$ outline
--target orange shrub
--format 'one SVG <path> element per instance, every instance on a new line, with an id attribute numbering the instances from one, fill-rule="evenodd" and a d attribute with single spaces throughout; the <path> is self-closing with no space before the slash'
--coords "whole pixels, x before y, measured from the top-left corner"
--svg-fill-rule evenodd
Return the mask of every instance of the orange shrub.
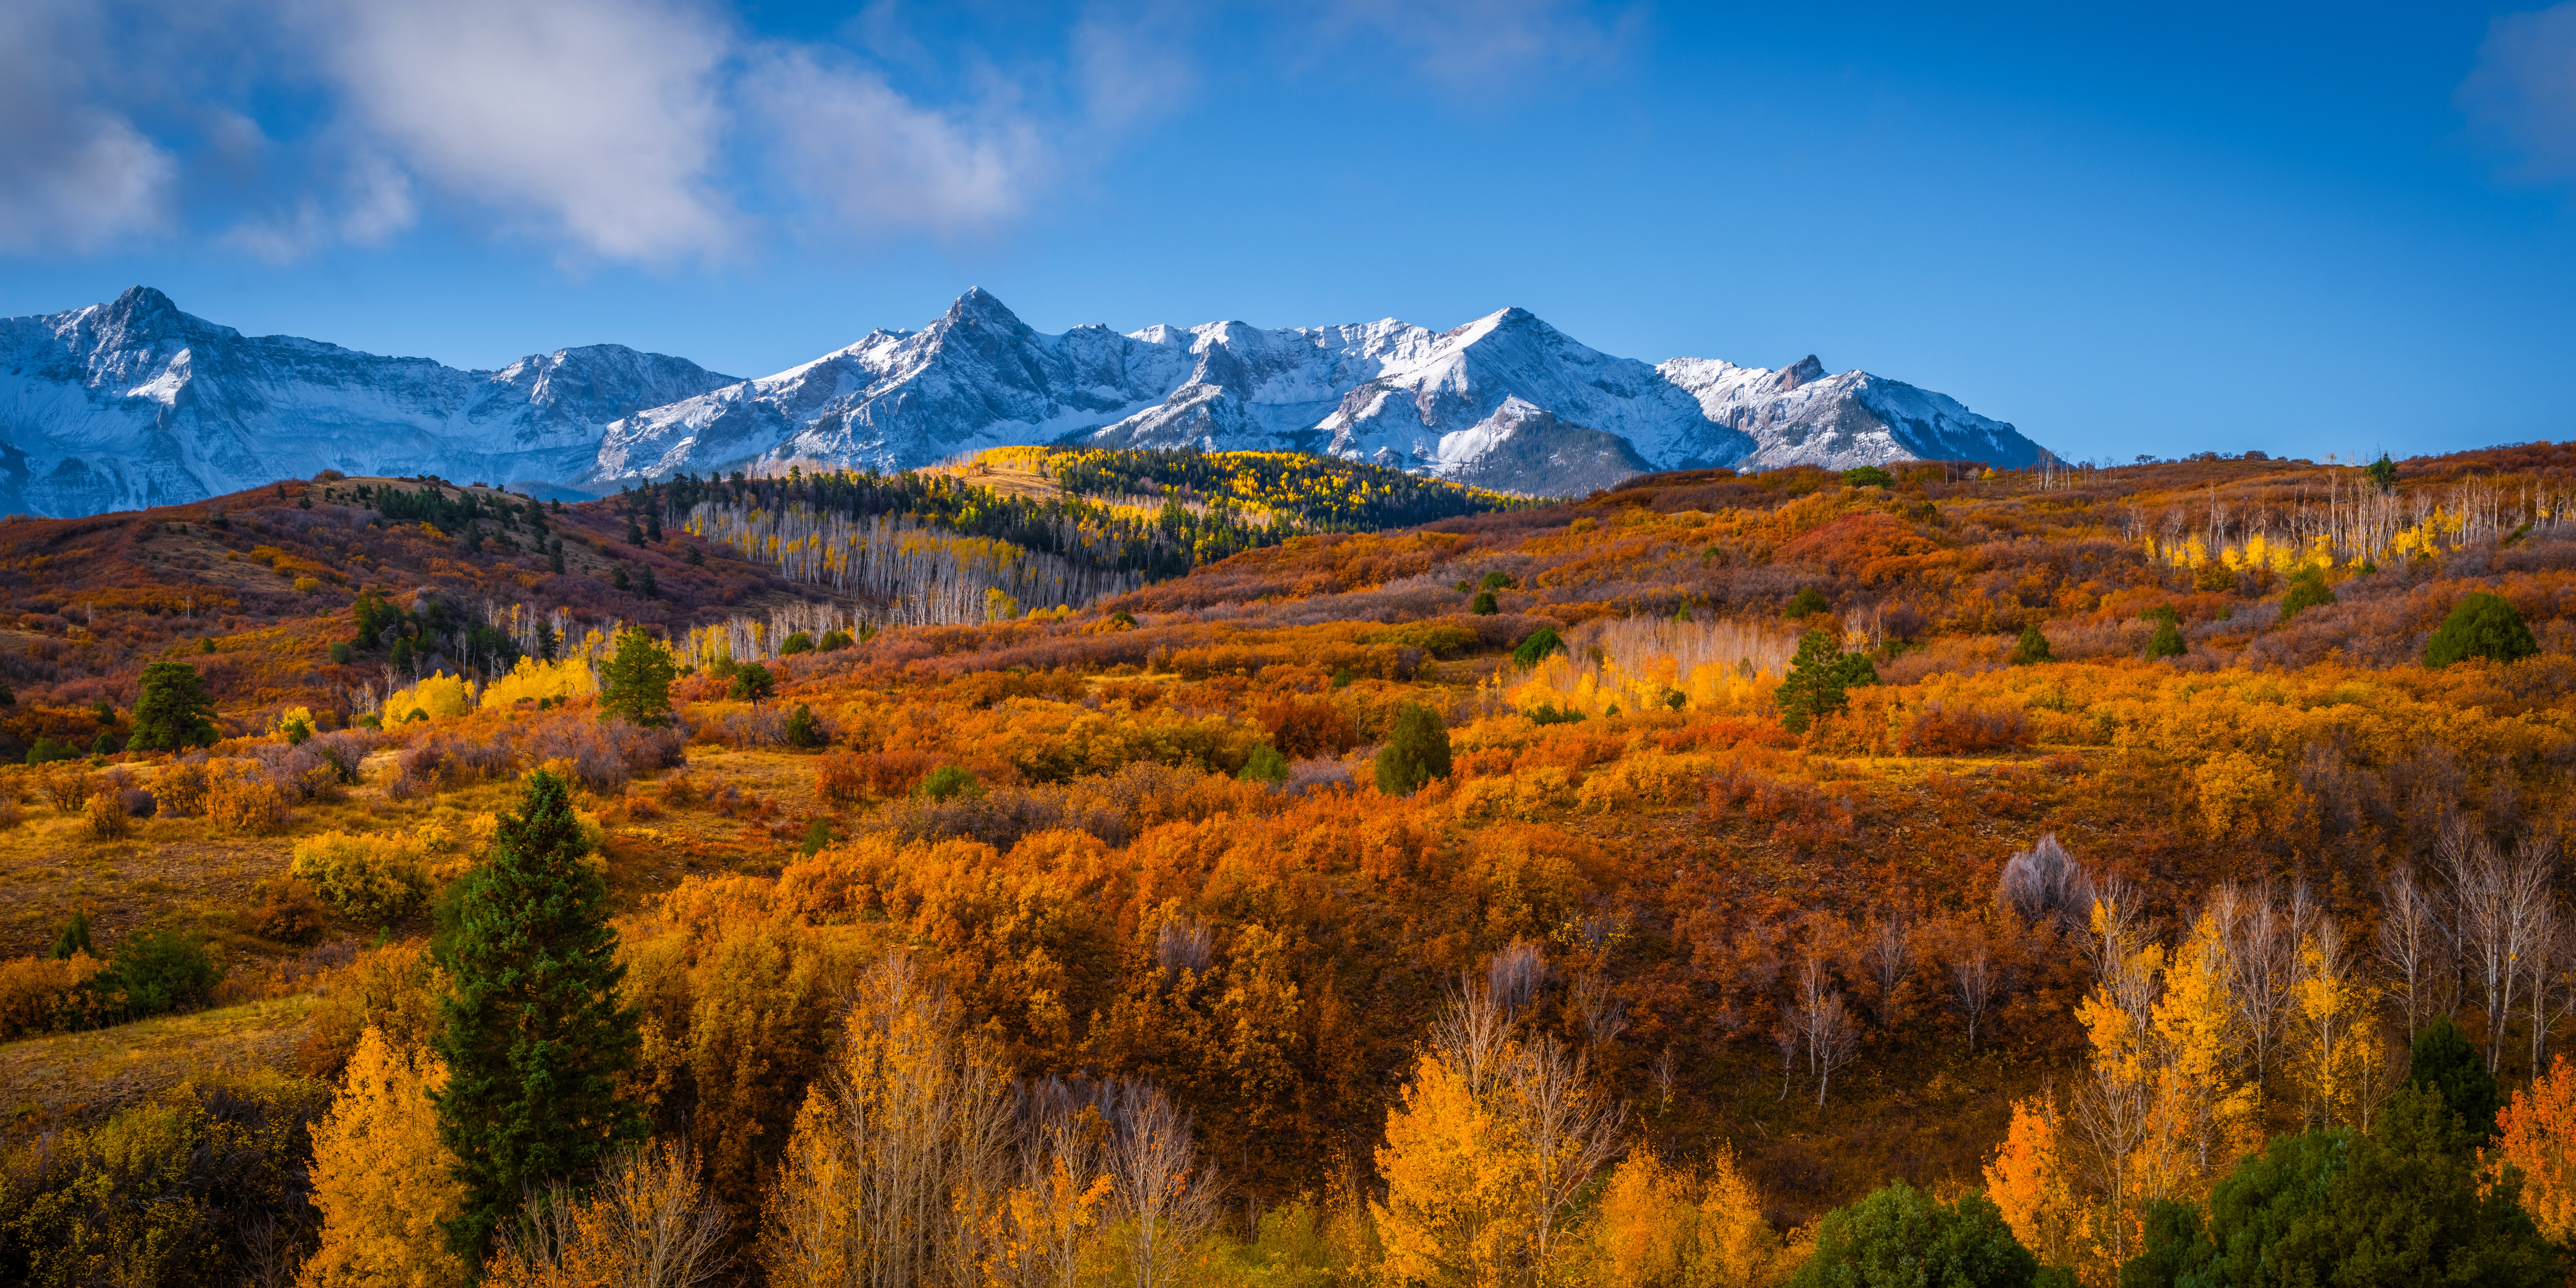
<path id="1" fill-rule="evenodd" d="M 106 963 L 79 952 L 64 960 L 31 956 L 0 963 L 0 1040 L 31 1034 L 86 1026 L 96 1010 L 96 1000 L 81 985 L 105 968 Z"/>
<path id="2" fill-rule="evenodd" d="M 1344 754 L 1359 745 L 1359 734 L 1348 712 L 1330 701 L 1284 697 L 1261 706 L 1256 716 L 1276 749 L 1293 760 Z"/>
<path id="3" fill-rule="evenodd" d="M 46 767 L 38 778 L 42 791 L 55 808 L 65 814 L 79 813 L 96 790 L 90 776 L 66 764 L 54 764 Z"/>
<path id="4" fill-rule="evenodd" d="M 112 790 L 95 792 L 87 800 L 84 811 L 87 829 L 93 840 L 110 841 L 125 838 L 132 830 L 131 821 L 123 805 L 120 794 Z"/>
<path id="5" fill-rule="evenodd" d="M 1898 738 L 1898 748 L 1906 755 L 1922 756 L 2017 750 L 2031 745 L 2032 735 L 2027 717 L 2021 711 L 1950 706 L 1934 700 L 1915 712 Z"/>
<path id="6" fill-rule="evenodd" d="M 177 816 L 194 816 L 204 812 L 210 788 L 209 776 L 203 762 L 190 761 L 173 765 L 160 776 L 154 785 L 154 794 L 160 811 Z"/>
<path id="7" fill-rule="evenodd" d="M 288 812 L 288 791 L 270 780 L 263 768 L 253 762 L 237 759 L 211 762 L 206 807 L 208 818 L 220 829 L 244 835 L 267 834 L 284 825 Z"/>
<path id="8" fill-rule="evenodd" d="M 828 804 L 847 805 L 908 794 L 939 762 L 938 756 L 912 750 L 869 753 L 834 753 L 818 758 L 816 772 L 816 792 L 818 799 Z"/>

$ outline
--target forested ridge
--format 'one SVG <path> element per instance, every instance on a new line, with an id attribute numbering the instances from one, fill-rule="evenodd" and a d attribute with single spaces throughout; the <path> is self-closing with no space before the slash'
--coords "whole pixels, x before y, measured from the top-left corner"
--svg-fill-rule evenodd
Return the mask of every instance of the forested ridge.
<path id="1" fill-rule="evenodd" d="M 1645 476 L 1575 503 L 1459 502 L 1394 486 L 1373 517 L 1290 506 L 1351 476 L 1286 464 L 1051 452 L 921 477 L 679 480 L 567 507 L 418 479 L 292 482 L 184 512 L 0 524 L 0 592 L 17 612 L 5 721 L 35 762 L 0 769 L 0 858 L 18 893 L 0 930 L 0 1081 L 16 1111 L 0 1211 L 0 1278 L 28 1282 L 1501 1285 L 1959 1284 L 2562 1283 L 2576 1223 L 2575 908 L 2566 860 L 2576 725 L 2576 448 L 2530 445 L 2368 466 L 2225 458 L 2025 475 L 1933 466 Z M 1185 563 L 1116 567 L 1031 537 L 1038 522 L 1191 542 Z M 70 1058 L 112 1036 L 125 1063 Z M 1044 465 L 1061 493 L 1012 492 Z"/>

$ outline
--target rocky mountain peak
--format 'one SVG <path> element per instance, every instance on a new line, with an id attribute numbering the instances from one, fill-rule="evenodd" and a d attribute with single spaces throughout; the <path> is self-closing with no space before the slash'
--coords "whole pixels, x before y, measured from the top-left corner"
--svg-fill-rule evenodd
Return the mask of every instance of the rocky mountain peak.
<path id="1" fill-rule="evenodd" d="M 1825 369 L 1816 355 L 1811 354 L 1796 362 L 1779 370 L 1776 380 L 1777 387 L 1783 391 L 1792 390 L 1823 377 Z"/>

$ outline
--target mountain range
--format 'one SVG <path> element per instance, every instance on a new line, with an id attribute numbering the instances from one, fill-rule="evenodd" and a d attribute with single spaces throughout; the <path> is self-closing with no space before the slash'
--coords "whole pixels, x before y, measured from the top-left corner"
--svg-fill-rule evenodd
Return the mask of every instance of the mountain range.
<path id="1" fill-rule="evenodd" d="M 1441 332 L 1392 320 L 1321 328 L 1259 329 L 1236 321 L 1118 333 L 1102 325 L 1039 333 L 978 287 L 919 331 L 881 330 L 805 364 L 757 380 L 721 375 L 684 359 L 602 344 L 527 356 L 496 371 L 463 371 L 421 358 L 382 357 L 296 337 L 251 337 L 182 312 L 161 291 L 136 286 L 105 305 L 0 321 L 0 510 L 62 515 L 189 501 L 333 467 L 352 474 L 426 474 L 596 491 L 671 474 L 820 465 L 890 470 L 924 465 L 987 446 L 1039 443 L 1333 453 L 1501 489 L 1543 494 L 1580 493 L 1650 469 L 1854 465 L 1925 459 L 1980 460 L 2003 468 L 2035 464 L 2042 449 L 2016 431 L 1943 395 L 1855 370 L 1829 375 L 1814 356 L 1775 370 L 1686 357 L 1655 365 L 1599 353 L 1517 307 Z"/>

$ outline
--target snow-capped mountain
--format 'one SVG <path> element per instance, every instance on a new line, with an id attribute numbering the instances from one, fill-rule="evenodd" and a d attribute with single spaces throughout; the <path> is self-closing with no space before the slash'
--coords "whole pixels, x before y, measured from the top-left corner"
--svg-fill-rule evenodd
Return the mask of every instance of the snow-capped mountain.
<path id="1" fill-rule="evenodd" d="M 1657 366 L 1599 353 L 1516 307 L 1441 333 L 1393 320 L 1322 328 L 1259 329 L 1234 321 L 1120 334 L 1092 325 L 1053 336 L 1030 328 L 987 292 L 973 288 L 921 331 L 875 331 L 852 346 L 776 375 L 729 386 L 608 425 L 591 484 L 801 462 L 899 470 L 994 445 L 1066 441 L 1098 445 L 1315 451 L 1528 492 L 1577 493 L 1641 471 L 1721 465 L 1760 469 L 1803 463 L 1838 468 L 1916 459 L 1974 459 L 2009 468 L 2036 463 L 2042 450 L 2007 424 L 1974 414 L 1952 398 L 1856 370 L 1828 376 L 1813 356 L 1778 371 L 1686 357 Z"/>
<path id="2" fill-rule="evenodd" d="M 1439 332 L 1397 321 L 1269 330 L 1234 322 L 1118 333 L 1099 325 L 1041 334 L 977 288 L 920 331 L 874 331 L 853 345 L 773 376 L 742 381 L 675 358 L 604 344 L 529 356 L 498 371 L 462 371 L 425 359 L 375 356 L 296 337 L 250 337 L 181 312 L 161 292 L 137 286 L 106 305 L 0 321 L 0 510 L 68 515 L 201 498 L 324 469 L 604 488 L 646 478 L 804 463 L 900 470 L 992 445 L 1047 443 L 1327 452 L 1513 491 L 1578 494 L 1648 469 L 1860 465 L 1912 459 L 1973 459 L 2007 467 L 2034 464 L 2042 450 L 2007 424 L 1976 415 L 1949 397 L 1855 370 L 1829 376 L 1813 356 L 1776 371 L 1688 357 L 1651 365 L 1588 348 L 1520 308 Z"/>
<path id="3" fill-rule="evenodd" d="M 182 312 L 160 291 L 136 286 L 109 303 L 57 314 L 0 320 L 0 511 L 66 515 L 188 501 L 332 468 L 355 474 L 436 474 L 461 480 L 565 482 L 592 470 L 606 423 L 739 381 L 681 359 L 603 344 L 528 356 L 498 371 L 463 371 L 426 359 L 376 356 L 297 337 L 251 337 Z"/>

